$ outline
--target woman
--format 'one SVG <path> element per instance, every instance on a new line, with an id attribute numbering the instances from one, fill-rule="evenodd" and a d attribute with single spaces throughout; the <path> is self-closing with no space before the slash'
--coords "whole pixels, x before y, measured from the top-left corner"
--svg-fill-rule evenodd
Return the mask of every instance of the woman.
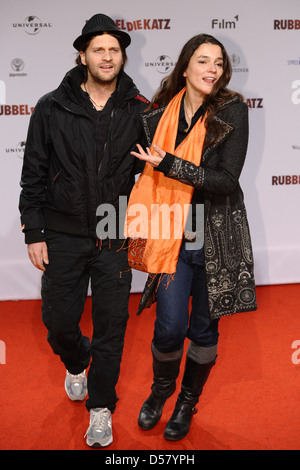
<path id="1" fill-rule="evenodd" d="M 191 419 L 203 388 L 217 356 L 219 317 L 240 312 L 257 310 L 253 269 L 253 257 L 246 213 L 239 181 L 247 150 L 248 136 L 248 109 L 241 95 L 226 88 L 231 76 L 231 64 L 223 45 L 212 36 L 201 34 L 190 39 L 183 48 L 172 74 L 163 81 L 151 104 L 151 110 L 142 115 L 149 146 L 145 151 L 139 144 L 133 155 L 147 162 L 143 173 L 136 184 L 130 198 L 127 214 L 128 233 L 134 240 L 129 251 L 129 258 L 132 266 L 150 273 L 142 298 L 140 310 L 149 305 L 154 292 L 157 300 L 155 329 L 152 346 L 154 379 L 151 394 L 142 406 L 138 420 L 139 427 L 146 430 L 153 428 L 160 419 L 165 401 L 174 391 L 182 356 L 185 337 L 190 338 L 181 388 L 174 411 L 165 429 L 164 438 L 171 440 L 180 440 L 189 432 Z M 153 222 L 153 213 L 150 208 L 164 203 L 181 208 L 191 203 L 192 217 L 183 217 L 181 236 L 166 237 L 151 237 L 141 230 L 138 234 L 132 232 L 132 211 L 136 203 L 142 203 L 146 205 L 149 216 L 147 223 Z M 199 224 L 199 208 L 204 204 L 204 222 Z M 201 228 L 204 228 L 204 246 L 201 242 Z M 143 238 L 141 248 L 137 250 L 139 236 Z M 189 316 L 190 295 L 192 296 L 191 312 Z M 191 228 L 186 225 L 188 220 L 192 221 Z M 178 222 L 175 230 L 178 236 Z"/>

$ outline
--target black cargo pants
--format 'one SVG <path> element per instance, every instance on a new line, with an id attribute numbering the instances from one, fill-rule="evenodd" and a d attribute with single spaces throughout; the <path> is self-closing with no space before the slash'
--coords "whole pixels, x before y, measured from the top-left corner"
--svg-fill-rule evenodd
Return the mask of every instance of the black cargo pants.
<path id="1" fill-rule="evenodd" d="M 99 407 L 107 407 L 113 412 L 118 399 L 115 388 L 118 380 L 123 349 L 125 332 L 128 318 L 128 306 L 131 284 L 132 274 L 128 265 L 127 250 L 122 248 L 124 240 L 104 240 L 101 247 L 97 246 L 95 240 L 87 238 L 72 236 L 47 230 L 46 234 L 49 256 L 49 263 L 42 277 L 42 319 L 48 330 L 48 340 L 55 354 L 59 355 L 67 370 L 72 374 L 78 374 L 90 365 L 88 376 L 88 398 L 86 404 L 87 409 Z M 92 339 L 83 336 L 79 325 L 88 291 L 89 281 L 91 286 L 93 332 Z"/>

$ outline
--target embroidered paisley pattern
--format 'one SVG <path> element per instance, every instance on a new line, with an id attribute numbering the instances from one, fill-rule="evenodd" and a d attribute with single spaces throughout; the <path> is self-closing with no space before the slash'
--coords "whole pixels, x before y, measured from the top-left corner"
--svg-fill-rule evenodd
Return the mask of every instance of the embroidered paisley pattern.
<path id="1" fill-rule="evenodd" d="M 225 214 L 220 213 L 219 209 L 213 210 L 210 218 L 207 224 L 205 242 L 205 254 L 208 292 L 210 309 L 212 318 L 218 318 L 224 315 L 230 315 L 237 312 L 252 310 L 256 310 L 256 301 L 253 268 L 253 258 L 249 231 L 245 208 L 237 209 L 231 212 L 229 204 L 226 204 Z"/>
<path id="2" fill-rule="evenodd" d="M 196 187 L 194 188 L 199 188 L 203 185 L 204 177 L 204 170 L 202 167 L 198 167 L 189 161 L 185 161 L 177 157 L 174 157 L 174 162 L 171 167 L 168 173 L 168 177 L 189 185 Z"/>

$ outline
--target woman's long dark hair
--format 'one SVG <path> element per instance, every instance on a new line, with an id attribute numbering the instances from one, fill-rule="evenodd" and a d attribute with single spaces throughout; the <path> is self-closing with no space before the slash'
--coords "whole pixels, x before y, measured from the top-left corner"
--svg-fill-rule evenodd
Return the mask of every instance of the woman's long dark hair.
<path id="1" fill-rule="evenodd" d="M 218 126 L 214 121 L 214 117 L 218 110 L 227 102 L 236 96 L 243 101 L 243 96 L 240 94 L 227 88 L 232 75 L 232 69 L 229 57 L 222 43 L 212 36 L 207 34 L 200 34 L 191 38 L 183 47 L 172 73 L 161 81 L 160 87 L 152 98 L 149 108 L 156 106 L 162 106 L 167 105 L 176 94 L 187 84 L 183 74 L 187 68 L 191 58 L 196 50 L 203 44 L 206 43 L 217 45 L 221 48 L 223 59 L 223 73 L 213 88 L 212 92 L 206 97 L 204 104 L 207 111 L 206 128 L 210 130 L 213 135 L 209 143 L 211 143 L 217 138 L 218 132 Z"/>

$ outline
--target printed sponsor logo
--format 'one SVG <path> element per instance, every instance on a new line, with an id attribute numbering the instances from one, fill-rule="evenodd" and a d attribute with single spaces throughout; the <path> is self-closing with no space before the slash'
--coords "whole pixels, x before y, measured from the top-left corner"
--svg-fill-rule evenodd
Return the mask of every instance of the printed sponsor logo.
<path id="1" fill-rule="evenodd" d="M 25 149 L 26 141 L 21 141 L 15 146 L 17 147 L 7 147 L 5 150 L 6 154 L 13 155 L 11 156 L 16 156 L 21 159 L 23 159 Z"/>
<path id="2" fill-rule="evenodd" d="M 17 29 L 21 29 L 25 31 L 27 34 L 31 35 L 35 35 L 39 33 L 42 29 L 47 28 L 51 28 L 52 24 L 48 22 L 42 21 L 39 17 L 32 15 L 31 16 L 27 16 L 23 22 L 16 22 L 12 24 L 13 28 Z"/>
<path id="3" fill-rule="evenodd" d="M 300 57 L 297 58 L 299 59 L 288 59 L 287 61 L 287 65 L 290 66 L 300 66 Z"/>
<path id="4" fill-rule="evenodd" d="M 300 28 L 300 19 L 274 19 L 274 30 L 299 30 Z"/>
<path id="5" fill-rule="evenodd" d="M 121 30 L 127 31 L 140 30 L 170 30 L 171 28 L 170 23 L 172 19 L 140 19 L 129 21 L 122 19 L 117 19 L 115 20 L 117 27 Z"/>
<path id="6" fill-rule="evenodd" d="M 34 107 L 30 107 L 30 106 L 26 104 L 23 104 L 19 105 L 0 105 L 0 116 L 24 115 L 31 115 L 34 109 Z"/>
<path id="7" fill-rule="evenodd" d="M 232 71 L 235 73 L 248 73 L 249 71 L 250 70 L 246 67 L 241 66 L 241 60 L 239 56 L 236 54 L 234 53 L 230 55 L 230 58 L 232 67 Z"/>
<path id="8" fill-rule="evenodd" d="M 170 73 L 176 64 L 169 56 L 165 55 L 160 55 L 154 60 L 156 61 L 151 61 L 145 62 L 145 67 L 154 68 L 155 68 L 158 73 L 165 74 Z"/>
<path id="9" fill-rule="evenodd" d="M 211 28 L 214 29 L 235 29 L 238 21 L 239 20 L 239 16 L 237 14 L 232 20 L 224 19 L 220 19 L 216 18 L 212 19 L 211 24 Z"/>
<path id="10" fill-rule="evenodd" d="M 250 109 L 257 108 L 255 109 L 261 108 L 259 109 L 263 108 L 263 98 L 248 98 L 244 101 L 246 101 L 246 103 Z"/>
<path id="11" fill-rule="evenodd" d="M 14 72 L 9 73 L 9 77 L 26 77 L 28 73 L 24 73 L 23 70 L 25 66 L 25 65 L 24 61 L 20 58 L 16 58 L 11 61 L 11 67 L 13 71 Z"/>
<path id="12" fill-rule="evenodd" d="M 276 186 L 279 185 L 291 185 L 300 184 L 300 175 L 280 175 L 276 176 L 272 176 L 272 185 Z"/>

